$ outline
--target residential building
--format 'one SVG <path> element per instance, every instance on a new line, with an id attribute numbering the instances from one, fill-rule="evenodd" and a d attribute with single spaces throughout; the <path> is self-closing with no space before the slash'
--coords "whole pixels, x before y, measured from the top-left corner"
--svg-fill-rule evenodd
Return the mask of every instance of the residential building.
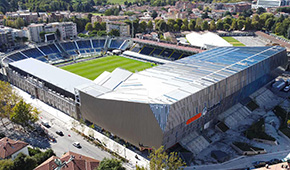
<path id="1" fill-rule="evenodd" d="M 28 40 L 35 42 L 40 42 L 42 41 L 40 36 L 40 32 L 43 32 L 44 30 L 43 28 L 44 24 L 32 24 L 27 27 L 28 31 Z"/>
<path id="2" fill-rule="evenodd" d="M 130 36 L 130 26 L 125 23 L 121 22 L 113 21 L 115 22 L 107 22 L 106 27 L 107 34 L 108 33 L 113 29 L 119 30 L 120 34 L 120 36 Z"/>
<path id="3" fill-rule="evenodd" d="M 60 158 L 55 156 L 53 156 L 48 159 L 40 165 L 35 168 L 34 170 L 54 170 L 58 168 L 59 167 L 64 167 L 59 169 L 79 170 L 93 170 L 98 168 L 100 161 L 80 154 L 69 151 Z M 56 164 L 55 162 L 58 162 L 59 159 L 61 166 Z"/>
<path id="4" fill-rule="evenodd" d="M 39 34 L 44 31 L 45 32 L 49 33 L 50 32 L 56 32 L 58 29 L 60 32 L 60 37 L 58 37 L 62 40 L 75 38 L 77 35 L 77 30 L 76 23 L 70 22 L 53 22 L 55 23 L 43 24 L 32 24 L 28 26 L 28 39 L 31 41 L 37 42 L 41 42 L 42 41 Z"/>
<path id="5" fill-rule="evenodd" d="M 1 30 L 0 28 L 0 51 L 5 51 L 13 46 L 14 46 L 14 42 L 13 40 L 12 33 L 10 31 L 6 30 Z"/>
<path id="6" fill-rule="evenodd" d="M 23 153 L 24 154 L 29 155 L 28 148 L 28 143 L 21 141 L 16 141 L 11 139 L 7 137 L 3 137 L 5 138 L 0 139 L 0 160 L 3 159 L 10 159 L 10 157 L 13 161 L 16 158 L 19 153 Z"/>
<path id="7" fill-rule="evenodd" d="M 126 16 L 92 16 L 91 21 L 93 25 L 95 22 L 100 22 L 115 21 L 123 21 L 129 19 L 129 16 L 125 15 Z"/>

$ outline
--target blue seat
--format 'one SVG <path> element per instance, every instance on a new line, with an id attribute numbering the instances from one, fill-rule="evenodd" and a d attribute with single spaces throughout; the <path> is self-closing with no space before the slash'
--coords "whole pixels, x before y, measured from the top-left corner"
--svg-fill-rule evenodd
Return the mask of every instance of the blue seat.
<path id="1" fill-rule="evenodd" d="M 91 46 L 91 44 L 89 40 L 84 40 L 86 41 L 77 41 L 77 42 L 79 49 L 93 48 Z"/>
<path id="2" fill-rule="evenodd" d="M 59 53 L 59 52 L 55 45 L 54 44 L 50 44 L 48 45 L 39 47 L 39 49 L 47 55 L 55 53 Z"/>
<path id="3" fill-rule="evenodd" d="M 77 48 L 74 42 L 64 42 L 66 43 L 61 43 L 61 44 L 66 51 L 71 50 L 76 50 Z"/>
<path id="4" fill-rule="evenodd" d="M 14 61 L 17 61 L 27 58 L 20 53 L 18 52 L 14 54 L 13 54 L 7 57 L 10 59 Z"/>
<path id="5" fill-rule="evenodd" d="M 100 39 L 98 40 L 92 40 L 93 44 L 93 48 L 103 48 L 105 44 L 106 39 L 105 41 L 105 39 Z"/>
<path id="6" fill-rule="evenodd" d="M 147 47 L 145 47 L 141 50 L 140 54 L 149 55 L 153 50 L 153 48 L 149 47 L 145 46 Z"/>
<path id="7" fill-rule="evenodd" d="M 110 48 L 114 48 L 115 49 L 119 48 L 124 41 L 124 40 L 113 39 L 113 41 L 112 39 L 109 47 Z"/>
<path id="8" fill-rule="evenodd" d="M 24 51 L 21 52 L 24 53 L 27 57 L 36 58 L 43 56 L 43 54 L 36 48 L 32 48 Z"/>
<path id="9" fill-rule="evenodd" d="M 183 54 L 176 52 L 174 52 L 171 56 L 170 58 L 176 60 L 178 60 L 181 56 Z"/>
<path id="10" fill-rule="evenodd" d="M 151 56 L 158 57 L 159 57 L 159 55 L 162 51 L 162 49 L 158 49 L 154 48 L 156 49 L 151 53 Z"/>
<path id="11" fill-rule="evenodd" d="M 168 58 L 172 53 L 174 51 L 170 50 L 167 49 L 163 51 L 160 55 L 161 56 Z"/>

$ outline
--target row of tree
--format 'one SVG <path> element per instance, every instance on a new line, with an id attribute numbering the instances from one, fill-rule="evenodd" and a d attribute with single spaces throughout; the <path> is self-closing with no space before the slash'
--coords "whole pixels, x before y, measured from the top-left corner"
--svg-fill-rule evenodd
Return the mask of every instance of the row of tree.
<path id="1" fill-rule="evenodd" d="M 222 19 L 214 20 L 208 21 L 210 20 L 204 20 L 200 18 L 190 20 L 186 19 L 180 20 L 182 19 L 168 19 L 167 22 L 163 20 L 154 20 L 155 24 L 155 30 L 157 31 L 164 32 L 169 31 L 173 32 L 186 31 L 203 31 L 207 30 L 211 31 L 222 30 L 226 31 L 241 30 L 250 31 L 260 30 L 271 31 L 277 34 L 282 35 L 290 39 L 290 18 L 283 15 L 279 17 L 275 17 L 272 13 L 262 13 L 261 15 L 255 14 L 251 17 L 247 17 L 241 16 L 237 18 L 233 18 L 232 16 L 228 15 Z M 153 22 L 151 21 L 147 22 L 143 21 L 139 23 L 139 20 L 135 20 L 133 23 L 135 33 L 145 32 L 146 31 L 153 31 Z M 126 20 L 124 22 L 131 26 L 131 21 Z"/>
<path id="2" fill-rule="evenodd" d="M 22 98 L 15 93 L 9 83 L 1 81 L 0 82 L 0 119 L 2 123 L 2 125 L 6 128 L 5 124 L 3 121 L 4 118 L 9 119 L 12 123 L 20 125 L 26 130 L 29 128 L 31 128 L 33 123 L 34 123 L 38 120 L 38 116 L 39 112 L 36 108 L 34 108 L 29 104 L 25 103 Z"/>

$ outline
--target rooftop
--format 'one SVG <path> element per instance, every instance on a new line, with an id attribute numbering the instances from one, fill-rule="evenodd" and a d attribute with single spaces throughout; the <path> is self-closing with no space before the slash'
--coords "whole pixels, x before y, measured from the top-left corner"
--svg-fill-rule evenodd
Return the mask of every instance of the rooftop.
<path id="1" fill-rule="evenodd" d="M 52 65 L 45 63 L 33 58 L 28 58 L 23 60 L 22 60 L 11 63 L 9 64 L 24 71 L 26 71 L 25 72 L 45 81 L 59 87 L 60 88 L 73 94 L 74 94 L 74 88 L 83 84 L 87 84 L 92 83 L 92 81 L 83 77 L 64 70 L 56 67 Z"/>
<path id="2" fill-rule="evenodd" d="M 57 166 L 54 160 L 56 159 L 60 159 L 61 161 L 62 162 L 67 161 L 72 157 L 70 156 L 74 156 L 74 160 L 70 162 L 63 168 L 61 169 L 78 170 L 93 170 L 99 166 L 100 161 L 83 155 L 69 151 L 60 158 L 53 156 L 48 159 L 40 165 L 33 170 L 54 170 Z"/>
<path id="3" fill-rule="evenodd" d="M 3 159 L 4 159 L 11 156 L 11 155 L 20 150 L 28 145 L 26 142 L 20 141 L 15 141 L 9 138 L 5 137 L 1 139 L 0 140 L 0 158 Z"/>
<path id="4" fill-rule="evenodd" d="M 172 62 L 157 66 L 131 75 L 124 81 L 120 83 L 111 91 L 109 91 L 96 96 L 91 90 L 88 94 L 92 93 L 93 96 L 100 98 L 107 99 L 128 101 L 141 103 L 160 104 L 171 104 L 212 85 L 245 69 L 264 60 L 265 59 L 286 49 L 277 46 L 273 46 L 269 47 L 222 47 L 213 49 Z"/>

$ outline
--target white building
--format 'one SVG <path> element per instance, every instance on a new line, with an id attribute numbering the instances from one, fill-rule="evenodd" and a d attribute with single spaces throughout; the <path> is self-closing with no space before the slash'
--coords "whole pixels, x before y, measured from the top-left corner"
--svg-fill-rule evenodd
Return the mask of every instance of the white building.
<path id="1" fill-rule="evenodd" d="M 30 41 L 37 42 L 41 42 L 40 32 L 43 32 L 44 30 L 43 28 L 44 24 L 32 24 L 27 27 L 28 29 L 28 38 Z"/>
<path id="2" fill-rule="evenodd" d="M 10 159 L 10 157 L 13 161 L 16 158 L 19 153 L 22 153 L 26 155 L 29 155 L 28 148 L 28 144 L 26 142 L 20 141 L 15 141 L 11 139 L 7 138 L 9 137 L 5 137 L 1 139 L 0 140 L 0 160 L 3 159 Z"/>
<path id="3" fill-rule="evenodd" d="M 276 7 L 285 6 L 290 5 L 290 0 L 258 0 L 257 3 L 257 4 L 252 5 L 252 8 L 256 8 L 261 7 L 265 8 Z"/>
<path id="4" fill-rule="evenodd" d="M 41 39 L 39 34 L 44 31 L 45 32 L 47 33 L 56 32 L 58 29 L 60 33 L 60 37 L 58 37 L 62 40 L 75 38 L 77 35 L 77 30 L 76 23 L 70 22 L 53 22 L 55 23 L 43 24 L 32 24 L 28 26 L 28 37 L 30 41 L 39 42 L 41 42 Z"/>
<path id="5" fill-rule="evenodd" d="M 108 33 L 112 30 L 114 29 L 119 30 L 120 34 L 120 36 L 130 36 L 130 26 L 125 23 L 121 22 L 114 21 L 112 22 L 107 22 L 106 27 L 107 34 Z"/>

